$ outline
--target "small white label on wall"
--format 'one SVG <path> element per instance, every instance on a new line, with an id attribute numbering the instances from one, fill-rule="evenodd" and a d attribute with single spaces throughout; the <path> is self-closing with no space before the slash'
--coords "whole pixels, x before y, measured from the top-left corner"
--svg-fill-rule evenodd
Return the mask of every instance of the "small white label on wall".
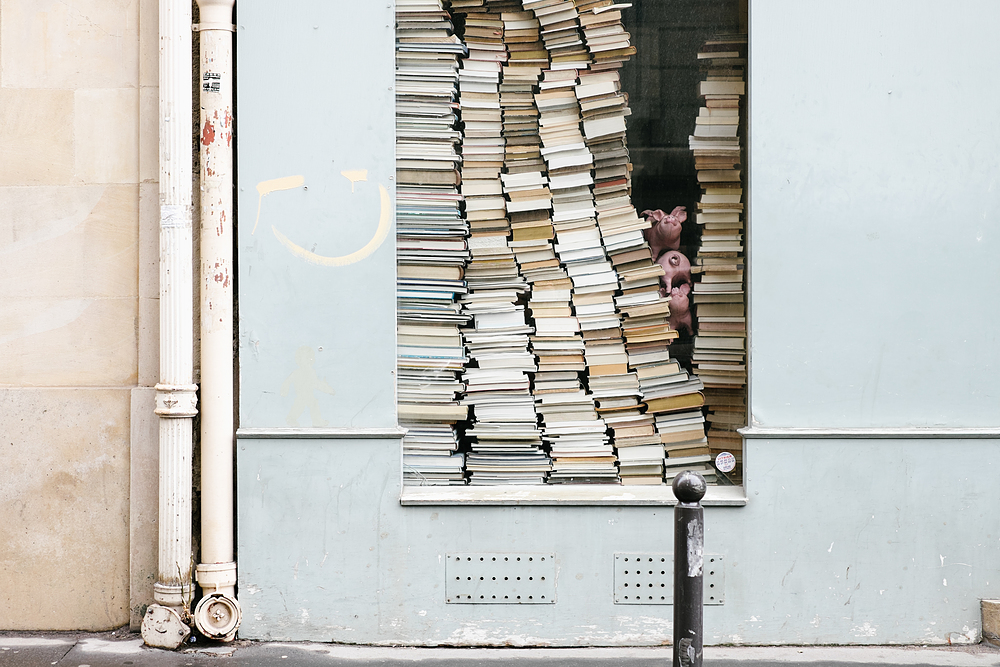
<path id="1" fill-rule="evenodd" d="M 730 472 L 736 468 L 736 459 L 734 455 L 728 452 L 720 452 L 716 458 L 715 464 L 717 469 L 721 472 L 726 473 Z"/>

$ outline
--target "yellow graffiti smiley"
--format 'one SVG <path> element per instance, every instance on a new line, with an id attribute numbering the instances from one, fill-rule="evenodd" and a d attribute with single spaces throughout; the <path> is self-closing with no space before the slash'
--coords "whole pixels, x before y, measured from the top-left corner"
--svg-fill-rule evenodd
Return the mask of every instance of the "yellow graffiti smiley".
<path id="1" fill-rule="evenodd" d="M 311 263 L 326 266 L 345 266 L 365 259 L 381 246 L 389 234 L 391 221 L 391 202 L 388 191 L 383 185 L 379 184 L 380 198 L 381 202 L 379 222 L 374 235 L 363 247 L 349 254 L 336 257 L 328 257 L 308 251 L 291 240 L 272 225 L 272 231 L 276 238 L 293 254 Z M 260 217 L 263 198 L 267 195 L 277 191 L 293 189 L 305 185 L 304 176 L 298 175 L 263 181 L 257 184 L 256 188 L 259 194 L 257 215 L 251 235 L 255 233 Z M 367 181 L 367 170 L 349 170 L 340 173 L 351 182 L 352 192 L 357 181 Z"/>

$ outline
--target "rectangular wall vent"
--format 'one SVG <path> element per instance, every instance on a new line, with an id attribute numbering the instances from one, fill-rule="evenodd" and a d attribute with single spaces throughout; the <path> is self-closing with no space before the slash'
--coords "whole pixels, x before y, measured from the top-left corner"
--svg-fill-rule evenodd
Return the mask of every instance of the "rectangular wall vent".
<path id="1" fill-rule="evenodd" d="M 556 587 L 555 582 L 556 571 L 554 553 L 452 553 L 446 555 L 446 603 L 479 604 L 555 604 Z"/>
<path id="2" fill-rule="evenodd" d="M 673 604 L 673 554 L 627 554 L 621 553 L 614 556 L 614 604 Z M 723 555 L 705 554 L 704 569 L 704 605 L 724 605 L 724 578 Z"/>

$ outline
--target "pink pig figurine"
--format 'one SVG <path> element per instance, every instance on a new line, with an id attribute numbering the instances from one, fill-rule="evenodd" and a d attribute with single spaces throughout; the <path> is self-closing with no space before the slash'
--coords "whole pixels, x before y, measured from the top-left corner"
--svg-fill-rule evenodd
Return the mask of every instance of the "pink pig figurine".
<path id="1" fill-rule="evenodd" d="M 642 216 L 652 221 L 652 227 L 644 231 L 644 235 L 650 247 L 652 256 L 655 261 L 663 252 L 669 250 L 677 250 L 680 245 L 680 236 L 683 222 L 687 219 L 686 206 L 677 206 L 668 214 L 661 210 L 648 210 L 641 212 Z"/>
<path id="2" fill-rule="evenodd" d="M 693 328 L 689 296 L 691 289 L 691 284 L 684 283 L 672 288 L 670 294 L 670 314 L 669 321 L 670 327 L 681 333 L 693 333 Z"/>
<path id="3" fill-rule="evenodd" d="M 691 272 L 691 266 L 690 262 L 686 256 L 677 250 L 668 250 L 657 259 L 657 263 L 664 269 L 665 275 L 661 277 L 661 281 L 665 289 L 665 293 L 671 293 L 674 287 L 686 283 L 692 283 Z"/>

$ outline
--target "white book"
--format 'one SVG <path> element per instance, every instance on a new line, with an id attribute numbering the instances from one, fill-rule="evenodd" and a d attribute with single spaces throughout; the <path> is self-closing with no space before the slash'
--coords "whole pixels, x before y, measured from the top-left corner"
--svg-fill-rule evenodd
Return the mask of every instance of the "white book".
<path id="1" fill-rule="evenodd" d="M 625 117 L 616 115 L 611 117 L 588 120 L 583 120 L 584 134 L 587 139 L 591 139 L 614 134 L 624 133 L 626 129 Z"/>

